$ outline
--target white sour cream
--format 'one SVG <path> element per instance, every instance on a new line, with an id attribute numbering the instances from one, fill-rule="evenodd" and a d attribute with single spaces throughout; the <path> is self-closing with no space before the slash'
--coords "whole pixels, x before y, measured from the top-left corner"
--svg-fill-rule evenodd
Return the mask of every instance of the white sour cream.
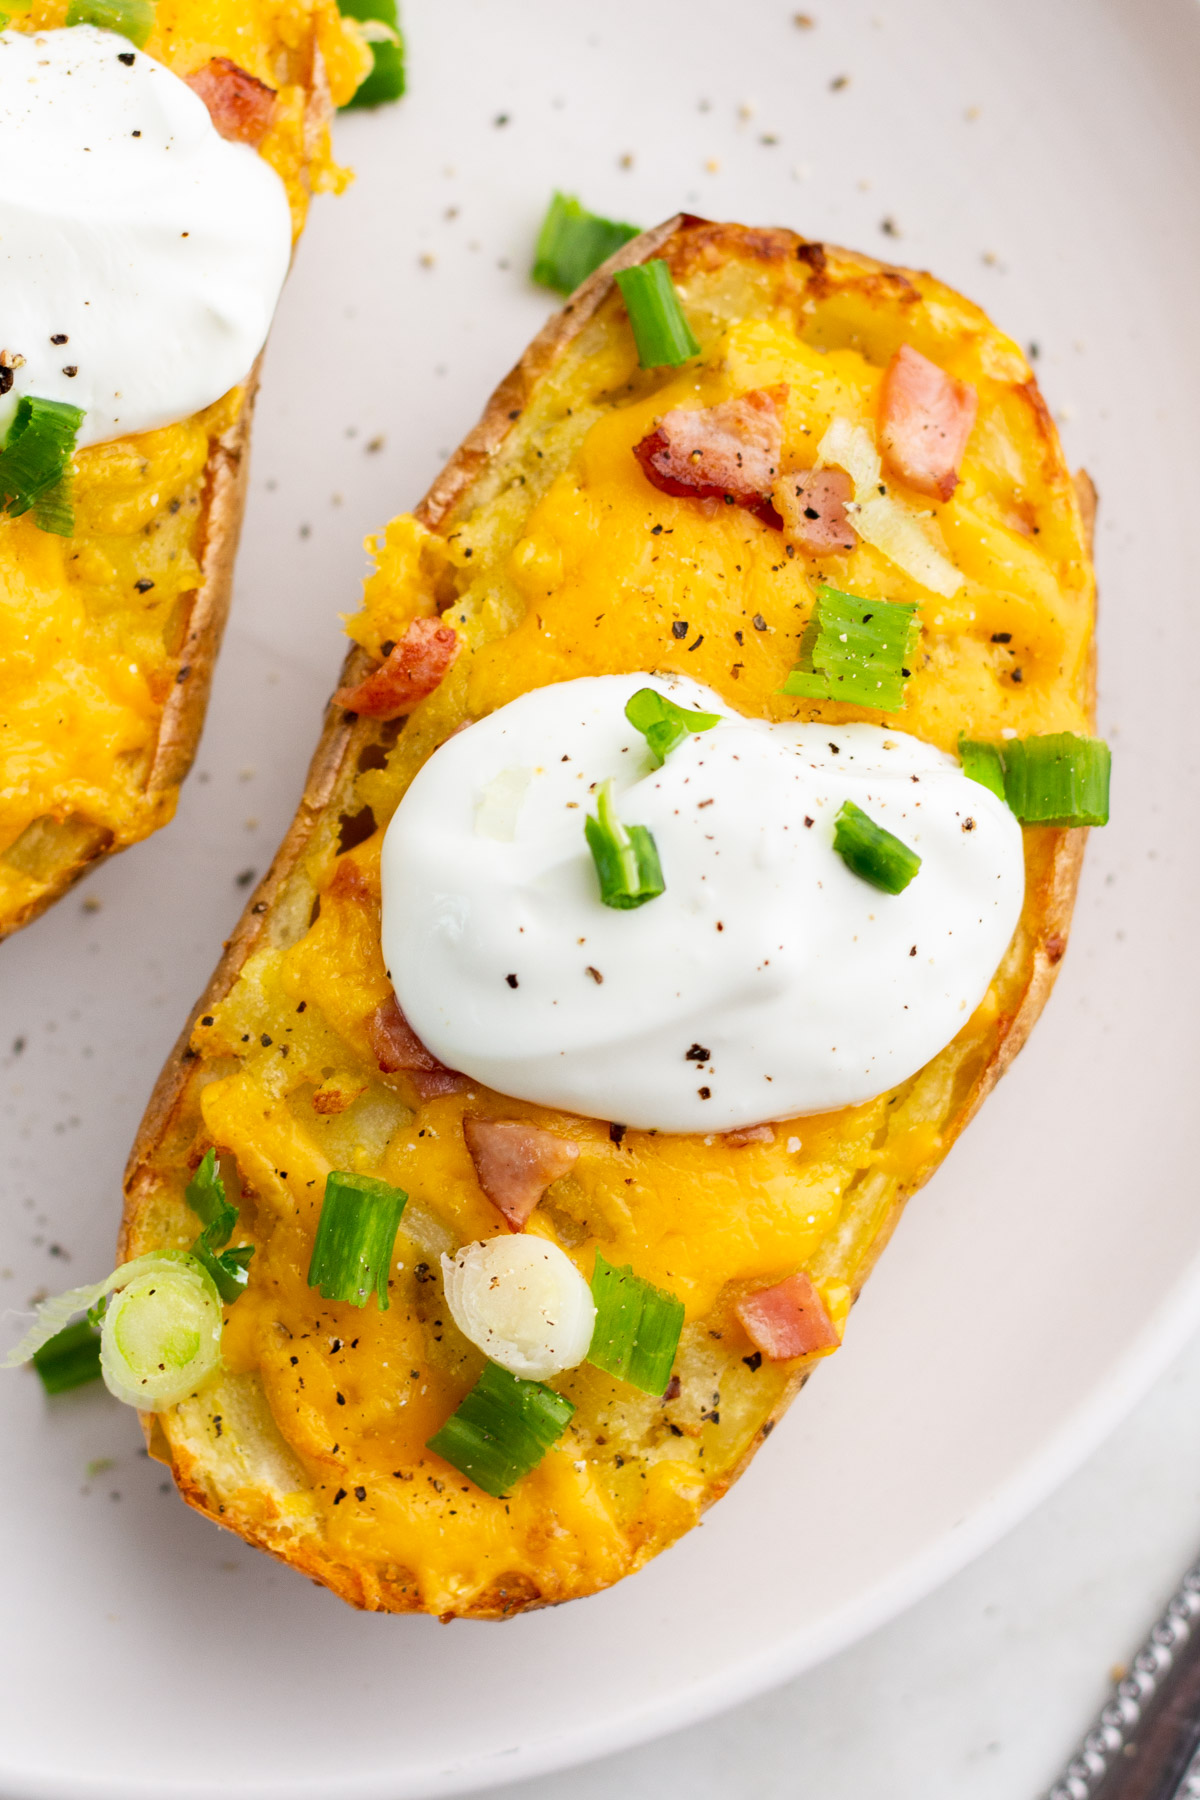
<path id="1" fill-rule="evenodd" d="M 20 394 L 71 402 L 86 412 L 77 442 L 85 445 L 179 421 L 213 402 L 247 375 L 266 338 L 291 253 L 291 219 L 283 182 L 252 148 L 220 137 L 203 102 L 181 79 L 118 35 L 86 25 L 40 33 L 0 32 L 0 346 L 25 358 L 0 409 L 0 432 L 6 430 Z"/>
<path id="2" fill-rule="evenodd" d="M 588 1355 L 597 1314 L 590 1287 L 565 1252 L 551 1240 L 519 1233 L 476 1242 L 441 1258 L 447 1304 L 460 1331 L 492 1360 L 522 1379 L 544 1380 L 579 1364 Z"/>
<path id="3" fill-rule="evenodd" d="M 444 1063 L 509 1096 L 666 1133 L 716 1131 L 862 1102 L 912 1075 L 953 1038 L 984 995 L 1017 924 L 1025 888 L 1021 828 L 1003 801 L 964 777 L 956 759 L 898 731 L 869 725 L 771 724 L 737 717 L 710 691 L 684 680 L 628 674 L 581 679 L 532 691 L 447 741 L 417 774 L 384 838 L 382 945 L 399 1003 L 416 1032 Z M 620 819 L 650 828 L 657 844 L 667 891 L 632 912 L 603 906 L 582 825 L 598 783 L 614 776 Z M 834 818 L 847 798 L 920 854 L 921 869 L 901 895 L 887 895 L 852 873 L 833 848 Z M 690 737 L 654 770 L 643 738 L 623 718 L 627 699 L 649 684 L 684 706 L 723 714 L 716 728 Z"/>

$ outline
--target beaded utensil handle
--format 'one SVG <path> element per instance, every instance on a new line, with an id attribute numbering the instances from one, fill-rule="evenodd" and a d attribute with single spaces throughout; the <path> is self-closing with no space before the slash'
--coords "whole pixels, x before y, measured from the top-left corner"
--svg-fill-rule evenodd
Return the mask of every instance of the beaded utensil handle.
<path id="1" fill-rule="evenodd" d="M 1200 1800 L 1200 1562 L 1189 1570 L 1061 1779 L 1051 1789 L 1046 1800 Z"/>

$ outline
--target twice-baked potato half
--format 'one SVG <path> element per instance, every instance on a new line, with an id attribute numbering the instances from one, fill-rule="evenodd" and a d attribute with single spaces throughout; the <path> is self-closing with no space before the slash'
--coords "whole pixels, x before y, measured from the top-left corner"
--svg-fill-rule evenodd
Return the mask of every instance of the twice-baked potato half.
<path id="1" fill-rule="evenodd" d="M 372 67 L 369 45 L 331 0 L 116 0 L 104 5 L 39 0 L 10 17 L 0 42 L 6 175 L 1 201 L 6 307 L 0 355 L 0 435 L 20 391 L 78 408 L 84 426 L 73 456 L 73 506 L 51 518 L 0 471 L 0 936 L 33 920 L 95 862 L 167 823 L 197 746 L 228 603 L 245 490 L 257 357 L 275 294 L 242 291 L 249 268 L 258 284 L 276 285 L 300 230 L 311 193 L 343 184 L 330 153 L 328 121 Z M 264 206 L 281 241 L 272 271 L 266 266 Z M 42 43 L 30 89 L 21 49 L 30 38 Z M 163 97 L 165 67 L 206 103 L 212 126 L 179 82 Z M 276 185 L 265 197 L 255 150 Z M 69 81 L 73 104 L 55 104 L 56 88 Z M 84 147 L 70 136 L 71 118 L 92 138 Z M 206 372 L 228 368 L 225 392 Z"/>
<path id="2" fill-rule="evenodd" d="M 1018 817 L 1100 817 L 1075 802 L 1013 799 L 1017 744 L 1083 741 L 1091 729 L 1094 601 L 1086 479 L 1075 485 L 1025 357 L 976 307 L 931 277 L 777 231 L 680 217 L 632 242 L 591 278 L 537 338 L 417 510 L 387 527 L 296 819 L 157 1086 L 128 1167 L 122 1256 L 185 1249 L 197 1236 L 196 1192 L 220 1173 L 250 1259 L 246 1289 L 226 1310 L 219 1372 L 146 1420 L 150 1443 L 191 1505 L 365 1608 L 490 1618 L 591 1593 L 628 1574 L 679 1537 L 743 1470 L 819 1360 L 839 1345 L 850 1307 L 910 1195 L 927 1179 L 1026 1037 L 1063 957 L 1085 832 Z M 803 780 L 832 783 L 868 742 L 898 757 L 886 869 L 800 808 L 786 817 L 837 920 L 861 904 L 863 958 L 876 923 L 900 949 L 899 984 L 927 960 L 895 920 L 932 918 L 939 854 L 920 796 L 948 783 L 946 858 L 991 854 L 1008 909 L 917 1065 L 886 1061 L 884 1035 L 840 1086 L 740 1087 L 733 1028 L 687 1043 L 696 1012 L 682 1011 L 669 1071 L 643 1054 L 660 971 L 699 916 L 709 933 L 692 978 L 745 951 L 751 931 L 683 894 L 687 851 L 655 793 L 768 749 L 803 746 Z M 603 781 L 566 800 L 579 850 L 568 884 L 511 906 L 507 885 L 538 782 L 577 755 L 576 735 L 614 692 L 663 765 L 631 790 L 659 837 L 658 887 L 639 847 L 625 900 L 605 885 Z M 536 1005 L 553 932 L 588 917 L 563 1007 L 562 1059 L 583 1005 L 625 995 L 604 1026 L 620 1053 L 582 1067 L 580 1103 L 552 1055 L 513 1060 L 524 1025 L 493 1029 L 499 1003 Z M 554 1310 L 542 1344 L 477 1308 L 465 1288 L 481 1247 L 498 1271 L 552 1262 L 567 1312 L 590 1280 L 602 1321 Z M 618 272 L 664 264 L 699 353 L 642 368 Z M 363 1246 L 358 1290 L 330 1281 L 334 1194 L 355 1186 L 393 1211 L 374 1265 Z M 849 635 L 877 630 L 881 607 L 904 619 L 879 707 L 837 661 Z M 532 1397 L 523 1475 L 490 1463 L 508 1384 Z M 488 855 L 466 937 L 436 936 L 460 904 L 438 858 Z M 893 993 L 844 947 L 831 992 Z M 536 770 L 520 722 L 565 695 Z M 507 919 L 534 921 L 544 952 L 507 965 Z M 517 764 L 470 787 L 504 720 Z M 1002 776 L 989 790 L 957 767 L 962 737 Z M 696 812 L 695 842 L 741 828 L 719 808 Z M 786 1061 L 790 1042 L 762 1013 L 754 1030 Z M 612 1310 L 622 1280 L 642 1323 Z M 844 634 L 830 622 L 843 601 L 860 609 Z M 858 814 L 886 803 L 870 775 Z M 630 988 L 621 943 L 642 944 Z M 925 988 L 924 1018 L 950 1004 Z M 896 985 L 894 1035 L 910 1002 Z"/>

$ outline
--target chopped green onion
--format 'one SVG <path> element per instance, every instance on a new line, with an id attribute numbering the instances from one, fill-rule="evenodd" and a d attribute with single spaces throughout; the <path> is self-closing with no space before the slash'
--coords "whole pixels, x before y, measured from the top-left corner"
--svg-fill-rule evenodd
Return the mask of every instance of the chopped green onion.
<path id="1" fill-rule="evenodd" d="M 785 680 L 780 692 L 810 698 L 832 699 L 892 711 L 904 707 L 904 684 L 918 632 L 915 603 L 898 603 L 864 599 L 822 584 L 818 586 L 815 606 L 801 638 L 798 663 Z"/>
<path id="2" fill-rule="evenodd" d="M 318 1288 L 324 1298 L 345 1301 L 360 1308 L 374 1289 L 381 1311 L 388 1308 L 388 1282 L 396 1232 L 408 1198 L 405 1192 L 376 1178 L 335 1170 L 328 1175 L 307 1279 L 309 1286 Z"/>
<path id="3" fill-rule="evenodd" d="M 648 1393 L 662 1394 L 668 1385 L 684 1319 L 684 1303 L 634 1274 L 631 1267 L 614 1267 L 598 1252 L 591 1284 L 597 1315 L 588 1361 Z"/>
<path id="4" fill-rule="evenodd" d="M 122 35 L 139 47 L 145 44 L 153 27 L 155 11 L 154 0 L 70 0 L 66 16 L 66 26 L 91 25 Z"/>
<path id="5" fill-rule="evenodd" d="M 959 749 L 963 772 L 966 777 L 987 788 L 1002 800 L 1006 800 L 1004 759 L 999 748 L 994 744 L 970 740 L 960 736 Z"/>
<path id="6" fill-rule="evenodd" d="M 23 395 L 18 403 L 3 449 L 0 453 L 0 511 L 14 518 L 34 509 L 35 521 L 41 529 L 63 536 L 71 536 L 74 526 L 71 498 L 71 460 L 78 431 L 84 418 L 83 410 L 67 403 Z"/>
<path id="7" fill-rule="evenodd" d="M 907 887 L 921 866 L 921 858 L 907 845 L 873 820 L 851 801 L 846 800 L 835 819 L 834 848 L 853 873 L 885 892 L 898 895 Z"/>
<path id="8" fill-rule="evenodd" d="M 706 731 L 720 723 L 720 715 L 681 708 L 656 690 L 648 687 L 637 690 L 625 707 L 625 718 L 645 737 L 656 766 L 662 766 L 667 756 L 693 733 Z"/>
<path id="9" fill-rule="evenodd" d="M 116 1398 L 145 1410 L 160 1411 L 181 1401 L 219 1368 L 223 1315 L 221 1297 L 207 1271 L 196 1258 L 185 1252 L 169 1252 L 138 1260 L 152 1266 L 127 1274 L 105 1313 L 101 1343 L 101 1365 L 104 1381 Z"/>
<path id="10" fill-rule="evenodd" d="M 489 1494 L 502 1499 L 519 1479 L 531 1471 L 561 1436 L 575 1409 L 571 1402 L 542 1383 L 518 1378 L 489 1360 L 477 1382 L 445 1424 L 426 1445 Z"/>
<path id="11" fill-rule="evenodd" d="M 31 1360 L 47 1394 L 55 1394 L 70 1390 L 100 1378 L 101 1372 L 101 1335 L 85 1318 L 65 1327 L 33 1353 Z"/>
<path id="12" fill-rule="evenodd" d="M 576 198 L 555 191 L 539 233 L 532 272 L 533 281 L 565 295 L 569 294 L 613 253 L 639 233 L 636 226 L 610 220 L 589 211 Z"/>
<path id="13" fill-rule="evenodd" d="M 613 782 L 611 778 L 601 785 L 597 793 L 598 817 L 586 816 L 584 828 L 597 873 L 602 904 L 618 909 L 633 909 L 662 894 L 666 890 L 655 841 L 648 828 L 637 825 L 626 827 L 617 815 L 613 795 Z"/>
<path id="14" fill-rule="evenodd" d="M 373 68 L 342 109 L 373 107 L 400 99 L 406 90 L 405 46 L 400 27 L 396 0 L 338 0 L 340 14 L 364 25 L 373 56 Z"/>
<path id="15" fill-rule="evenodd" d="M 255 1245 L 243 1245 L 227 1249 L 218 1254 L 213 1247 L 209 1232 L 205 1230 L 193 1244 L 191 1252 L 207 1271 L 223 1301 L 228 1304 L 235 1302 L 246 1289 L 248 1282 L 249 1264 L 255 1252 Z"/>
<path id="16" fill-rule="evenodd" d="M 1023 824 L 1057 826 L 1102 826 L 1108 823 L 1111 753 L 1103 741 L 1060 732 L 1006 741 L 1001 750 L 1005 768 L 1005 794 L 1010 808 Z"/>
<path id="17" fill-rule="evenodd" d="M 699 353 L 700 347 L 689 326 L 665 261 L 655 259 L 617 273 L 615 278 L 625 302 L 642 367 L 678 366 Z"/>
<path id="18" fill-rule="evenodd" d="M 959 750 L 964 774 L 983 785 L 1004 800 L 1022 824 L 1059 827 L 1102 826 L 1108 823 L 1111 752 L 1103 741 L 1060 732 L 1008 740 L 998 744 L 959 739 Z"/>
<path id="19" fill-rule="evenodd" d="M 218 1248 L 227 1243 L 237 1222 L 238 1210 L 227 1198 L 225 1186 L 217 1162 L 215 1148 L 210 1146 L 185 1191 L 185 1199 L 190 1208 L 197 1214 L 209 1235 L 209 1244 Z"/>
<path id="20" fill-rule="evenodd" d="M 204 1229 L 191 1247 L 192 1253 L 207 1271 L 225 1303 L 234 1303 L 247 1287 L 249 1263 L 254 1254 L 254 1245 L 244 1245 L 223 1251 L 238 1220 L 238 1210 L 227 1198 L 225 1186 L 217 1164 L 215 1150 L 211 1145 L 185 1191 L 186 1202 L 202 1221 Z"/>

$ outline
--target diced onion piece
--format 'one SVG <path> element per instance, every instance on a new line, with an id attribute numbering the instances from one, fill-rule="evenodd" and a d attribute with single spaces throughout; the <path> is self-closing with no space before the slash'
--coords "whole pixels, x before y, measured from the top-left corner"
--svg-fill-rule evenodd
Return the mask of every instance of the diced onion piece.
<path id="1" fill-rule="evenodd" d="M 105 1313 L 101 1342 L 101 1371 L 106 1384 L 117 1399 L 147 1411 L 159 1411 L 182 1400 L 215 1372 L 219 1365 L 223 1315 L 221 1298 L 208 1272 L 191 1255 L 180 1253 L 142 1259 L 144 1266 L 123 1284 Z"/>
<path id="2" fill-rule="evenodd" d="M 597 1313 L 589 1286 L 565 1252 L 551 1241 L 528 1233 L 499 1237 L 465 1246 L 453 1258 L 442 1256 L 446 1300 L 456 1324 L 466 1337 L 494 1362 L 521 1379 L 542 1380 L 578 1365 L 587 1357 Z"/>
<path id="3" fill-rule="evenodd" d="M 881 459 L 870 433 L 865 427 L 853 424 L 844 416 L 835 416 L 817 448 L 817 467 L 832 464 L 842 468 L 849 474 L 854 485 L 855 499 L 860 505 L 877 493 L 881 475 Z"/>
<path id="4" fill-rule="evenodd" d="M 944 597 L 951 597 L 962 586 L 962 577 L 952 564 L 932 545 L 910 510 L 880 491 L 881 460 L 869 431 L 843 417 L 834 417 L 818 447 L 818 466 L 831 463 L 848 471 L 855 486 L 855 504 L 847 510 L 858 537 L 873 545 L 920 584 Z"/>
<path id="5" fill-rule="evenodd" d="M 504 769 L 483 786 L 475 808 L 474 829 L 476 834 L 500 842 L 514 842 L 518 817 L 533 775 L 532 769 L 513 767 Z"/>
<path id="6" fill-rule="evenodd" d="M 962 575 L 930 542 L 915 517 L 900 503 L 887 496 L 878 496 L 850 509 L 851 522 L 861 538 L 874 546 L 921 585 L 947 598 L 955 594 L 962 585 Z"/>

